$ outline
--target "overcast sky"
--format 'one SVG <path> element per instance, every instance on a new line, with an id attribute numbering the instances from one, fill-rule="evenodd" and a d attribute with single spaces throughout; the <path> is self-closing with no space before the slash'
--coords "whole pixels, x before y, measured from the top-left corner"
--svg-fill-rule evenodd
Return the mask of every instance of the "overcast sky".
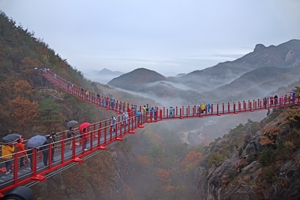
<path id="1" fill-rule="evenodd" d="M 280 44 L 292 39 L 300 39 L 300 0 L 167 0 L 23 0 L 0 0 L 0 9 L 9 17 L 29 30 L 35 32 L 35 37 L 40 38 L 59 54 L 62 58 L 67 60 L 70 65 L 84 73 L 93 70 L 99 70 L 107 68 L 113 71 L 128 72 L 141 67 L 156 71 L 166 76 L 175 75 L 179 73 L 187 73 L 213 66 L 220 62 L 233 60 L 252 51 L 256 44 L 260 43 L 266 46 Z"/>

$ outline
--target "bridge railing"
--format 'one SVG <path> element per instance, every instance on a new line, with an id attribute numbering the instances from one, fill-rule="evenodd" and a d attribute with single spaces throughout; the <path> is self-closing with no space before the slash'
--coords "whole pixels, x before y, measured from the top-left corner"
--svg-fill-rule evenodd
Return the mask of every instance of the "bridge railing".
<path id="1" fill-rule="evenodd" d="M 20 152 L 13 153 L 11 159 L 3 160 L 3 156 L 1 159 L 0 165 L 4 166 L 7 161 L 12 163 L 11 167 L 12 173 L 6 175 L 4 172 L 0 174 L 0 192 L 5 192 L 17 186 L 22 185 L 30 181 L 41 181 L 45 180 L 45 175 L 62 168 L 74 162 L 82 162 L 82 158 L 98 150 L 105 150 L 106 146 L 116 141 L 120 141 L 125 135 L 134 133 L 134 130 L 141 127 L 146 121 L 142 119 L 147 119 L 142 115 L 130 117 L 124 124 L 123 121 L 118 121 L 113 127 L 111 124 L 107 125 L 103 122 L 104 126 L 100 123 L 89 127 L 87 134 L 88 139 L 86 148 L 84 145 L 84 138 L 79 134 L 71 138 L 65 138 L 63 132 L 57 136 L 56 142 L 49 144 L 40 146 L 36 148 L 25 150 L 26 154 L 23 158 L 29 159 L 25 161 L 25 168 L 20 168 Z M 71 151 L 69 148 L 72 142 Z"/>
<path id="2" fill-rule="evenodd" d="M 163 119 L 175 118 L 198 117 L 213 115 L 231 114 L 235 114 L 239 112 L 243 112 L 266 109 L 282 107 L 288 105 L 297 104 L 299 100 L 299 96 L 297 97 L 291 95 L 280 96 L 276 99 L 267 98 L 266 100 L 262 99 L 233 102 L 222 103 L 218 103 L 210 104 L 210 109 L 205 109 L 202 113 L 200 105 L 196 105 L 190 106 L 190 105 L 179 107 L 174 107 L 171 116 L 169 112 L 171 110 L 167 108 L 162 108 L 162 111 L 157 108 L 157 116 Z M 58 76 L 54 77 L 54 72 L 49 71 L 43 75 L 49 80 L 66 91 L 70 91 L 80 96 L 77 96 L 89 102 L 116 112 L 121 113 L 127 109 L 125 108 L 130 108 L 130 104 L 116 100 L 116 102 L 110 102 L 113 100 L 108 97 L 102 96 L 97 97 L 95 93 L 90 92 L 89 95 L 85 95 L 83 89 L 76 86 L 72 84 Z M 140 107 L 140 112 L 143 109 Z M 72 86 L 71 90 L 70 89 L 70 85 Z"/>

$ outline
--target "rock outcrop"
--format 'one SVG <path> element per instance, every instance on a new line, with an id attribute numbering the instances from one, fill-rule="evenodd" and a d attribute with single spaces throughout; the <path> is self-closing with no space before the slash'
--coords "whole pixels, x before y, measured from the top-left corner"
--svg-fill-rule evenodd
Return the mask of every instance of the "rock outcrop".
<path id="1" fill-rule="evenodd" d="M 213 200 L 229 199 L 233 200 L 248 199 L 246 200 L 269 199 L 275 200 L 278 199 L 300 199 L 300 193 L 299 189 L 300 183 L 300 165 L 299 128 L 298 115 L 300 108 L 297 106 L 294 107 L 276 111 L 260 123 L 250 121 L 244 125 L 239 125 L 237 128 L 233 129 L 221 139 L 217 140 L 206 149 L 203 155 L 205 155 L 201 161 L 197 170 L 197 181 L 198 189 L 194 199 Z"/>

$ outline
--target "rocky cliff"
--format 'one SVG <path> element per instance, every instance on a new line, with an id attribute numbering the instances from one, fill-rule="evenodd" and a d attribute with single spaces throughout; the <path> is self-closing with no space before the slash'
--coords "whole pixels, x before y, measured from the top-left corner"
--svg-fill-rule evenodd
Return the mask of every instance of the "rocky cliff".
<path id="1" fill-rule="evenodd" d="M 208 200 L 223 199 L 246 199 L 250 200 L 263 199 L 300 199 L 300 193 L 298 189 L 300 185 L 300 176 L 299 172 L 300 168 L 300 143 L 299 116 L 300 106 L 294 106 L 287 108 L 274 110 L 270 115 L 261 122 L 254 122 L 249 120 L 245 125 L 241 124 L 234 129 L 230 130 L 223 138 L 218 138 L 205 149 L 203 159 L 201 160 L 197 169 L 197 192 L 194 199 L 204 199 Z"/>

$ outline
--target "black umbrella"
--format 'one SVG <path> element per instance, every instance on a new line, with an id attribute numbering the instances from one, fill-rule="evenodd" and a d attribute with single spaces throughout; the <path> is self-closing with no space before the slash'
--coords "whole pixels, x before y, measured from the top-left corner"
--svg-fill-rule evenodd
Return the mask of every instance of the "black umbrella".
<path id="1" fill-rule="evenodd" d="M 22 136 L 22 135 L 15 133 L 11 133 L 13 134 L 9 134 L 2 138 L 2 142 L 5 143 L 9 143 L 14 142 L 21 138 Z"/>
<path id="2" fill-rule="evenodd" d="M 38 135 L 31 137 L 27 142 L 27 147 L 30 148 L 35 148 L 39 146 L 42 146 L 45 142 L 47 140 L 46 136 L 42 135 Z"/>

